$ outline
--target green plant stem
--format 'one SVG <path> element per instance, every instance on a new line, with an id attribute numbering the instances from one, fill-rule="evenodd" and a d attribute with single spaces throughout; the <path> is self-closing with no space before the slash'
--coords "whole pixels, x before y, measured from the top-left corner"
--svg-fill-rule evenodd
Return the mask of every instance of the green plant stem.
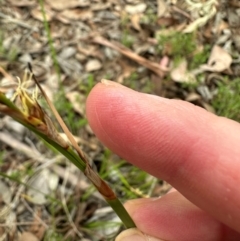
<path id="1" fill-rule="evenodd" d="M 132 228 L 136 227 L 136 226 L 132 219 L 118 198 L 114 199 L 116 200 L 109 200 L 107 201 L 108 203 L 116 213 L 121 220 L 127 229 L 128 228 Z"/>
<path id="2" fill-rule="evenodd" d="M 36 127 L 28 123 L 25 116 L 22 113 L 4 94 L 0 92 L 0 112 L 1 110 L 1 105 L 8 108 L 6 112 L 2 109 L 3 114 L 7 114 L 23 125 L 27 128 L 34 132 L 34 133 L 52 146 L 62 154 L 76 166 L 85 174 L 88 167 L 87 165 L 72 148 L 70 145 L 67 149 L 63 147 L 43 133 L 36 129 Z M 111 190 L 109 186 L 96 174 L 101 180 L 101 184 L 105 184 L 97 187 L 98 191 L 102 194 L 107 193 L 103 189 L 105 187 L 111 191 L 112 195 L 111 194 L 109 198 L 107 195 L 102 195 L 108 203 L 113 209 L 122 221 L 126 228 L 131 228 L 136 227 L 133 221 L 127 212 L 123 205 L 116 196 Z M 104 192 L 100 191 L 103 190 Z"/>
<path id="3" fill-rule="evenodd" d="M 48 43 L 50 47 L 51 56 L 54 64 L 54 67 L 58 77 L 58 81 L 60 84 L 60 76 L 59 65 L 57 59 L 57 55 L 55 49 L 53 45 L 53 41 L 50 30 L 46 15 L 46 12 L 44 6 L 44 2 L 43 0 L 39 0 L 39 3 L 40 5 L 43 18 L 44 28 L 47 35 Z"/>

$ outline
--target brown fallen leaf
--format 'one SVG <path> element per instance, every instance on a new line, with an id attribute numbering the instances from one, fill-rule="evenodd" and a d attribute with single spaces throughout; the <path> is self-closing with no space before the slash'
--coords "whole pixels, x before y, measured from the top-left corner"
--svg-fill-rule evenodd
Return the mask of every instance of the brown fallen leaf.
<path id="1" fill-rule="evenodd" d="M 33 234 L 29 232 L 23 232 L 19 240 L 20 241 L 39 241 L 39 239 Z"/>
<path id="2" fill-rule="evenodd" d="M 91 11 L 85 10 L 85 11 L 77 9 L 67 9 L 59 13 L 58 17 L 63 18 L 65 18 L 67 22 L 67 18 L 68 19 L 70 24 L 71 21 L 69 20 L 80 20 L 85 21 L 90 19 L 93 18 L 93 12 Z"/>
<path id="3" fill-rule="evenodd" d="M 14 82 L 14 77 L 8 73 L 6 72 L 4 68 L 0 66 L 0 73 L 7 79 L 8 79 L 9 82 Z"/>
<path id="4" fill-rule="evenodd" d="M 44 17 L 41 10 L 40 6 L 37 6 L 37 7 L 31 10 L 31 13 L 32 17 L 42 22 L 44 21 Z M 53 18 L 55 14 L 52 10 L 49 5 L 45 4 L 44 8 L 47 21 L 51 21 Z"/>
<path id="5" fill-rule="evenodd" d="M 98 70 L 102 68 L 102 65 L 100 61 L 96 59 L 92 59 L 90 60 L 86 63 L 85 70 L 88 72 L 90 72 Z"/>
<path id="6" fill-rule="evenodd" d="M 201 99 L 201 96 L 198 94 L 194 92 L 192 92 L 188 94 L 185 99 L 186 101 L 191 102 L 196 101 Z"/>
<path id="7" fill-rule="evenodd" d="M 207 103 L 203 101 L 201 102 L 203 103 L 201 103 L 204 108 L 208 111 L 214 114 L 216 114 L 216 112 L 214 108 L 210 105 Z"/>
<path id="8" fill-rule="evenodd" d="M 41 208 L 39 207 L 35 209 L 35 214 L 33 218 L 33 221 L 28 231 L 34 234 L 38 239 L 39 240 L 43 240 L 44 234 L 45 234 L 48 227 L 47 226 L 44 222 L 39 222 L 39 218 L 43 218 L 43 212 Z"/>
<path id="9" fill-rule="evenodd" d="M 71 91 L 73 92 L 69 92 L 66 94 L 66 98 L 70 101 L 72 105 L 74 110 L 82 116 L 84 116 L 85 112 L 85 97 L 82 95 L 77 91 Z"/>
<path id="10" fill-rule="evenodd" d="M 218 45 L 214 45 L 211 52 L 209 59 L 207 64 L 201 66 L 201 69 L 206 71 L 219 72 L 230 69 L 230 66 L 232 62 L 232 58 L 230 54 Z"/>
<path id="11" fill-rule="evenodd" d="M 99 1 L 99 4 L 96 0 L 96 3 L 93 4 L 92 3 L 90 7 L 92 11 L 98 11 L 105 10 L 111 7 L 112 6 L 112 2 L 111 1 L 107 1 L 104 3 L 103 1 Z"/>
<path id="12" fill-rule="evenodd" d="M 16 88 L 16 83 L 13 77 L 10 75 L 0 66 L 0 73 L 5 77 L 0 80 L 0 92 L 4 93 L 8 93 L 7 92 L 12 90 L 12 89 Z"/>
<path id="13" fill-rule="evenodd" d="M 166 14 L 167 9 L 167 5 L 164 0 L 158 0 L 157 2 L 158 6 L 157 11 L 158 9 L 158 13 L 157 14 L 159 18 L 163 16 L 164 16 L 165 12 Z"/>
<path id="14" fill-rule="evenodd" d="M 139 23 L 141 18 L 141 15 L 139 14 L 136 14 L 132 15 L 130 19 L 131 19 L 131 23 L 134 29 L 138 31 L 142 30 L 141 29 L 141 27 Z"/>
<path id="15" fill-rule="evenodd" d="M 188 71 L 187 66 L 187 62 L 186 60 L 182 60 L 177 67 L 172 70 L 170 74 L 172 79 L 176 82 L 185 83 L 194 83 L 196 80 L 194 75 Z"/>
<path id="16" fill-rule="evenodd" d="M 14 6 L 21 7 L 33 6 L 37 4 L 35 0 L 8 0 L 9 3 Z"/>
<path id="17" fill-rule="evenodd" d="M 96 45 L 85 45 L 83 46 L 79 44 L 77 47 L 78 52 L 86 56 L 88 56 L 95 57 L 99 59 L 103 59 L 104 57 L 97 47 Z"/>
<path id="18" fill-rule="evenodd" d="M 96 37 L 92 39 L 92 42 L 106 46 L 116 50 L 122 54 L 135 61 L 141 65 L 151 70 L 156 74 L 162 78 L 164 76 L 165 72 L 168 72 L 169 70 L 168 68 L 164 68 L 162 67 L 158 64 L 154 62 L 152 62 L 138 55 L 131 50 L 129 49 L 117 42 L 111 42 L 106 39 L 102 37 Z"/>
<path id="19" fill-rule="evenodd" d="M 142 13 L 146 10 L 147 6 L 146 3 L 138 3 L 140 4 L 132 5 L 126 5 L 125 7 L 125 11 L 130 14 L 137 14 Z"/>
<path id="20" fill-rule="evenodd" d="M 60 0 L 54 1 L 50 0 L 46 0 L 46 1 L 53 9 L 61 11 L 62 10 L 73 8 L 80 7 L 86 7 L 90 5 L 90 1 L 88 0 Z"/>

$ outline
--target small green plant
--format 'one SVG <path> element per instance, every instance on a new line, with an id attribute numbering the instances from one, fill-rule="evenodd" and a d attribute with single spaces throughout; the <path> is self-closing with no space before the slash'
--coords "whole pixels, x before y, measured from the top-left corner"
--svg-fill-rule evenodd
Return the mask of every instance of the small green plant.
<path id="1" fill-rule="evenodd" d="M 87 120 L 84 118 L 77 116 L 77 114 L 75 112 L 71 102 L 67 100 L 63 91 L 59 91 L 59 92 L 55 97 L 54 104 L 56 108 L 60 114 L 63 118 L 63 119 L 71 129 L 71 131 L 76 135 L 79 130 L 81 128 L 87 124 Z"/>
<path id="2" fill-rule="evenodd" d="M 130 34 L 128 30 L 124 30 L 121 38 L 121 43 L 125 46 L 129 48 L 132 47 L 133 44 L 135 40 L 135 38 L 131 35 Z"/>
<path id="3" fill-rule="evenodd" d="M 19 181 L 23 179 L 27 174 L 26 172 L 21 170 L 22 171 L 18 170 L 14 170 L 9 176 L 12 178 L 10 179 L 18 180 Z"/>
<path id="4" fill-rule="evenodd" d="M 157 50 L 164 54 L 166 54 L 174 57 L 175 58 L 187 58 L 192 57 L 193 52 L 196 50 L 197 44 L 196 46 L 196 41 L 195 34 L 193 33 L 188 33 L 188 34 L 175 31 L 165 34 L 159 34 L 157 37 L 158 41 Z"/>
<path id="5" fill-rule="evenodd" d="M 129 77 L 128 77 L 124 79 L 124 84 L 130 88 L 138 91 L 140 88 L 142 92 L 151 94 L 153 93 L 154 85 L 152 80 L 148 78 L 142 79 L 142 77 L 136 72 L 132 72 Z"/>
<path id="6" fill-rule="evenodd" d="M 205 64 L 209 58 L 211 50 L 211 46 L 209 45 L 205 45 L 203 48 L 203 50 L 198 52 L 195 54 L 193 56 L 189 62 L 189 69 L 193 69 L 198 68 L 201 64 Z"/>
<path id="7" fill-rule="evenodd" d="M 59 64 L 58 64 L 56 51 L 53 44 L 53 40 L 52 38 L 50 29 L 49 24 L 47 20 L 47 15 L 45 10 L 44 1 L 42 0 L 38 0 L 41 10 L 41 11 L 43 18 L 44 28 L 47 35 L 48 43 L 50 49 L 51 55 L 51 57 L 53 61 L 55 70 L 57 74 L 58 78 L 58 82 L 60 83 L 60 71 Z"/>
<path id="8" fill-rule="evenodd" d="M 199 66 L 206 63 L 209 57 L 211 48 L 210 45 L 204 45 L 201 50 L 198 46 L 197 41 L 195 33 L 185 33 L 173 31 L 174 32 L 168 32 L 157 35 L 158 42 L 157 49 L 162 55 L 167 55 L 171 57 L 173 61 L 173 67 L 177 68 L 183 60 L 187 62 L 187 67 L 188 71 L 199 68 Z M 196 76 L 197 82 L 193 83 L 189 83 L 185 82 L 181 84 L 183 88 L 188 88 L 192 89 L 197 87 L 201 81 L 198 81 L 202 76 Z"/>
<path id="9" fill-rule="evenodd" d="M 1 167 L 4 161 L 5 153 L 5 151 L 0 151 L 0 167 Z"/>
<path id="10" fill-rule="evenodd" d="M 183 89 L 187 91 L 188 92 L 194 92 L 199 85 L 201 83 L 202 83 L 200 79 L 201 79 L 202 75 L 200 75 L 196 77 L 196 82 L 183 82 L 178 84 L 182 87 L 180 88 Z"/>
<path id="11" fill-rule="evenodd" d="M 93 220 L 95 221 L 90 221 L 84 224 L 82 229 L 87 233 L 91 235 L 91 238 L 92 236 L 94 240 L 99 240 L 99 236 L 100 233 L 102 237 L 103 235 L 105 241 L 111 241 L 115 238 L 119 231 L 120 226 L 121 226 L 120 222 L 114 221 L 104 221 L 106 220 L 97 221 Z M 102 226 L 103 227 L 104 225 L 105 229 L 103 230 Z M 105 231 L 108 230 L 110 231 Z M 103 239 L 100 239 L 101 240 L 103 240 Z"/>
<path id="12" fill-rule="evenodd" d="M 63 240 L 70 241 L 70 239 L 64 239 L 64 236 L 60 234 L 55 232 L 54 230 L 50 229 L 51 230 L 47 230 L 46 234 L 44 236 L 44 241 L 59 241 Z"/>
<path id="13" fill-rule="evenodd" d="M 94 87 L 95 83 L 94 76 L 93 74 L 88 74 L 87 79 L 80 83 L 82 84 L 79 85 L 79 89 L 84 92 L 87 94 L 85 95 L 88 95 L 93 87 Z"/>
<path id="14" fill-rule="evenodd" d="M 103 78 L 104 79 L 105 79 L 109 80 L 114 79 L 114 74 L 112 73 L 106 73 Z"/>
<path id="15" fill-rule="evenodd" d="M 101 167 L 99 171 L 99 175 L 104 179 L 108 181 L 112 184 L 113 189 L 124 197 L 123 201 L 136 198 L 145 197 L 147 196 L 151 186 L 153 182 L 153 180 L 149 174 L 134 166 L 128 164 L 126 161 L 119 158 L 113 153 L 109 149 L 105 149 L 101 159 Z"/>
<path id="16" fill-rule="evenodd" d="M 139 88 L 139 80 L 138 82 L 139 76 L 137 72 L 132 72 L 129 77 L 125 78 L 124 81 L 125 85 L 132 89 L 138 90 Z"/>
<path id="17" fill-rule="evenodd" d="M 157 13 L 152 9 L 147 9 L 146 13 L 142 16 L 141 21 L 141 23 L 145 24 L 149 24 L 156 23 L 156 22 L 158 18 Z"/>
<path id="18" fill-rule="evenodd" d="M 234 120 L 240 122 L 240 78 L 237 78 L 231 81 L 227 80 L 226 79 L 224 83 L 219 83 L 217 95 L 213 98 L 212 104 L 218 115 L 226 117 Z"/>
<path id="19" fill-rule="evenodd" d="M 177 65 L 183 59 L 187 59 L 187 60 L 189 64 L 189 69 L 193 69 L 199 67 L 199 65 L 206 63 L 208 59 L 210 54 L 211 46 L 209 45 L 204 45 L 203 49 L 198 51 L 197 47 L 197 43 L 195 33 L 169 32 L 166 34 L 159 34 L 157 37 L 158 41 L 157 50 L 161 52 L 162 54 L 166 54 L 173 57 L 174 64 Z"/>
<path id="20" fill-rule="evenodd" d="M 154 93 L 154 85 L 153 81 L 149 78 L 147 78 L 144 83 L 143 87 L 141 89 L 142 92 L 151 94 Z"/>

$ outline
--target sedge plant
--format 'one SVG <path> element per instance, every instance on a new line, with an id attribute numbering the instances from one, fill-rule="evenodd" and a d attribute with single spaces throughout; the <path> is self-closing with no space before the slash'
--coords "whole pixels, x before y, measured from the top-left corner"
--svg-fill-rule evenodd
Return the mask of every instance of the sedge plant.
<path id="1" fill-rule="evenodd" d="M 10 116 L 17 121 L 32 131 L 38 136 L 62 154 L 82 171 L 117 214 L 122 221 L 126 228 L 133 228 L 135 225 L 132 219 L 109 185 L 94 171 L 88 160 L 86 155 L 78 145 L 68 128 L 65 124 L 54 106 L 31 71 L 29 73 L 25 73 L 22 82 L 18 77 L 18 86 L 12 100 L 7 98 L 4 93 L 0 92 L 0 112 Z M 52 121 L 45 111 L 40 105 L 37 99 L 38 97 L 38 89 L 39 89 L 62 129 L 67 136 L 68 140 L 63 139 L 57 130 Z M 32 79 L 36 85 L 36 89 L 31 96 L 27 90 L 27 86 Z M 28 67 L 31 70 L 31 66 Z"/>

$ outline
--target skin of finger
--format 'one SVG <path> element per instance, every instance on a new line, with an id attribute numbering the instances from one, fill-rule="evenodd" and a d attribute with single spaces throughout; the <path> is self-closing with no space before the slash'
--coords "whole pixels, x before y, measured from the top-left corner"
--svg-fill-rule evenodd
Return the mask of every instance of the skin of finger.
<path id="1" fill-rule="evenodd" d="M 139 230 L 140 230 L 144 233 L 150 234 L 155 237 L 165 240 L 190 241 L 194 240 L 195 241 L 223 241 L 240 240 L 240 234 L 235 231 L 230 229 L 190 202 L 178 192 L 174 191 L 160 198 L 148 199 L 140 199 L 128 201 L 125 206 L 135 222 Z"/>
<path id="2" fill-rule="evenodd" d="M 122 86 L 98 84 L 91 92 L 87 100 L 87 115 L 90 125 L 97 136 L 107 147 L 126 160 L 157 177 L 166 180 L 192 202 L 235 230 L 240 231 L 240 194 L 238 190 L 240 163 L 239 159 L 240 155 L 240 127 L 236 122 L 210 114 L 204 110 L 189 103 L 177 100 L 170 100 L 159 97 L 139 93 Z"/>

